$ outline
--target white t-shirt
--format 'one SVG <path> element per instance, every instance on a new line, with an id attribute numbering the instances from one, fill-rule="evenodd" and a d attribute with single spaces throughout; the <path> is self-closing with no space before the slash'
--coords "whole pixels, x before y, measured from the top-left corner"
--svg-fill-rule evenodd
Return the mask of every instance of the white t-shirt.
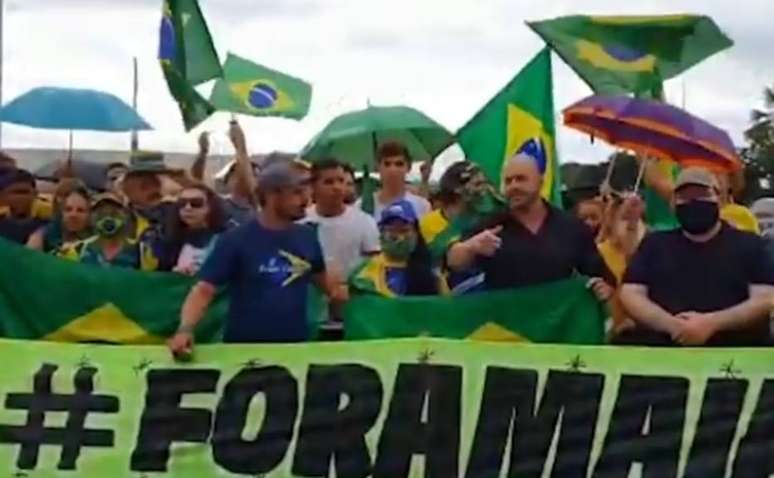
<path id="1" fill-rule="evenodd" d="M 413 207 L 418 219 L 420 219 L 431 211 L 432 209 L 431 205 L 427 199 L 407 191 L 403 198 L 412 204 Z M 378 193 L 374 193 L 374 212 L 373 216 L 378 221 L 383 210 L 392 204 L 384 204 L 379 201 Z M 362 199 L 359 199 L 356 204 L 359 209 L 362 204 Z"/>
<path id="2" fill-rule="evenodd" d="M 318 235 L 325 258 L 326 268 L 344 275 L 344 278 L 348 277 L 361 263 L 366 255 L 380 250 L 380 240 L 378 228 L 374 219 L 356 207 L 348 206 L 343 214 L 335 217 L 325 217 L 318 214 L 315 205 L 307 208 L 307 216 L 300 222 L 316 224 L 318 228 Z"/>

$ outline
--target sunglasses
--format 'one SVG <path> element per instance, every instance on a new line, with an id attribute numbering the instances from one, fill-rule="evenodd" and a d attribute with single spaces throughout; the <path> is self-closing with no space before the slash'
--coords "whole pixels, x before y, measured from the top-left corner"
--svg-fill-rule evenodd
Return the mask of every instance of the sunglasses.
<path id="1" fill-rule="evenodd" d="M 205 207 L 206 203 L 206 200 L 202 198 L 182 198 L 178 200 L 178 204 L 181 209 L 189 206 L 194 209 L 199 209 Z"/>

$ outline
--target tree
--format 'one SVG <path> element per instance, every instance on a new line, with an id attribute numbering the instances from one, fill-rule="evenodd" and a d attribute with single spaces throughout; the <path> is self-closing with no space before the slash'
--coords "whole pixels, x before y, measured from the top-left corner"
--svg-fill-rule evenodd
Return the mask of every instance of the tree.
<path id="1" fill-rule="evenodd" d="M 744 133 L 749 145 L 741 150 L 742 159 L 746 163 L 745 176 L 747 188 L 745 196 L 745 201 L 749 202 L 759 197 L 774 195 L 774 85 L 764 88 L 764 107 L 760 109 L 753 109 L 751 116 L 752 126 Z"/>

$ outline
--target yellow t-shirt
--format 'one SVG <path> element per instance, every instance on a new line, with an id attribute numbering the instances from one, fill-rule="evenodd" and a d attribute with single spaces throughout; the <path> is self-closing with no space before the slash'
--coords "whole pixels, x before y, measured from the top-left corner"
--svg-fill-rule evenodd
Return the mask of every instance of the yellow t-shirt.
<path id="1" fill-rule="evenodd" d="M 737 204 L 729 203 L 721 208 L 720 213 L 721 219 L 739 230 L 760 235 L 760 228 L 757 220 L 753 213 L 746 207 Z"/>
<path id="2" fill-rule="evenodd" d="M 53 216 L 53 204 L 49 197 L 41 196 L 35 198 L 32 205 L 31 213 L 31 217 L 35 219 L 46 220 L 50 220 Z M 8 216 L 9 211 L 7 206 L 0 206 L 0 217 Z"/>
<path id="3" fill-rule="evenodd" d="M 614 246 L 611 240 L 607 240 L 597 245 L 598 251 L 616 280 L 618 288 L 620 286 L 628 264 L 625 254 Z M 613 320 L 613 331 L 617 330 L 626 322 L 626 314 L 617 292 L 610 302 L 610 310 Z"/>

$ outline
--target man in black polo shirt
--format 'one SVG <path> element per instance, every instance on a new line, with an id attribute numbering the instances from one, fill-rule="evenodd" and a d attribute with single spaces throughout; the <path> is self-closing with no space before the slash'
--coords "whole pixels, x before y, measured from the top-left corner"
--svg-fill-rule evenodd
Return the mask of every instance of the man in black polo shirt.
<path id="1" fill-rule="evenodd" d="M 765 245 L 759 237 L 733 228 L 719 220 L 719 189 L 715 178 L 707 171 L 697 168 L 687 168 L 677 177 L 673 202 L 681 229 L 654 233 L 645 238 L 628 267 L 621 293 L 622 303 L 637 324 L 636 328 L 621 337 L 621 342 L 644 345 L 680 345 L 693 346 L 710 345 L 743 346 L 764 345 L 769 343 L 768 310 L 774 287 L 774 264 L 765 252 Z"/>
<path id="2" fill-rule="evenodd" d="M 488 290 L 512 288 L 567 279 L 577 273 L 592 277 L 588 285 L 599 299 L 605 301 L 609 299 L 613 290 L 611 286 L 615 281 L 598 252 L 591 233 L 584 224 L 574 217 L 550 206 L 541 197 L 542 178 L 536 163 L 532 157 L 520 154 L 510 159 L 503 172 L 503 191 L 509 203 L 509 211 L 487 221 L 466 239 L 451 246 L 447 253 L 447 264 L 454 270 L 464 270 L 474 266 L 480 267 L 485 273 L 485 285 Z"/>

